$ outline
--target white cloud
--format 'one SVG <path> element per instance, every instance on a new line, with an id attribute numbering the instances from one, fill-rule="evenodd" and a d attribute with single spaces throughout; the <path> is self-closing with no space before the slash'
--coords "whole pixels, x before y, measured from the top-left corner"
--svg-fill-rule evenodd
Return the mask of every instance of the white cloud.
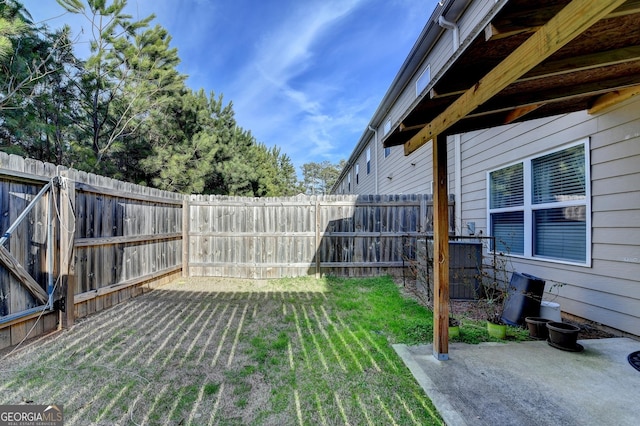
<path id="1" fill-rule="evenodd" d="M 296 2 L 296 8 L 281 20 L 278 27 L 263 35 L 256 44 L 255 55 L 249 59 L 234 85 L 233 103 L 242 125 L 249 127 L 258 138 L 265 137 L 269 142 L 285 147 L 285 151 L 295 158 L 305 157 L 303 162 L 314 161 L 312 157 L 333 157 L 337 135 L 346 126 L 353 126 L 351 112 L 333 111 L 336 105 L 326 105 L 325 102 L 333 102 L 329 96 L 342 83 L 334 81 L 329 86 L 320 82 L 295 84 L 295 80 L 321 60 L 313 48 L 330 30 L 332 25 L 356 10 L 362 1 L 355 0 L 348 2 Z"/>

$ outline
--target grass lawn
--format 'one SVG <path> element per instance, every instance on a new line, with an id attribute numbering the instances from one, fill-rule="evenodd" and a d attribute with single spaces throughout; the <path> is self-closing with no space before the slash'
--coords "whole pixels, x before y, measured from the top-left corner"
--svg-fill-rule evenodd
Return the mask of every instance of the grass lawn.
<path id="1" fill-rule="evenodd" d="M 443 424 L 433 406 L 391 347 L 391 343 L 424 343 L 432 340 L 432 314 L 412 299 L 402 296 L 391 278 L 379 277 L 369 279 L 303 278 L 256 282 L 221 279 L 199 279 L 181 280 L 81 321 L 73 329 L 33 343 L 6 357 L 0 362 L 0 404 L 63 404 L 66 424 L 117 425 L 135 424 L 200 425 L 218 424 L 291 425 L 378 424 L 415 425 Z"/>

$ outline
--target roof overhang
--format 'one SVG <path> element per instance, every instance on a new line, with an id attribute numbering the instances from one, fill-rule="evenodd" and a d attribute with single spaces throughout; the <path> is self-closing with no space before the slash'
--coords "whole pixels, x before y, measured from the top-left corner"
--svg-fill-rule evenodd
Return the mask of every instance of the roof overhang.
<path id="1" fill-rule="evenodd" d="M 460 133 L 582 110 L 596 111 L 640 93 L 640 0 L 509 0 L 473 38 L 467 40 L 445 71 L 395 124 L 383 140 L 384 147 L 404 145 L 406 156 L 436 136 Z"/>

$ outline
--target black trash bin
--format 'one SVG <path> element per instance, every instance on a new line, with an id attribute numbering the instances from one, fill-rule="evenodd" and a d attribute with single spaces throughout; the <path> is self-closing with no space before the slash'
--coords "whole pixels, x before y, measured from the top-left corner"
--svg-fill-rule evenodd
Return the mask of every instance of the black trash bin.
<path id="1" fill-rule="evenodd" d="M 523 325 L 525 321 L 525 317 L 538 317 L 545 285 L 545 281 L 532 275 L 515 272 L 512 275 L 508 290 L 503 312 L 501 318 L 503 322 L 509 325 Z"/>

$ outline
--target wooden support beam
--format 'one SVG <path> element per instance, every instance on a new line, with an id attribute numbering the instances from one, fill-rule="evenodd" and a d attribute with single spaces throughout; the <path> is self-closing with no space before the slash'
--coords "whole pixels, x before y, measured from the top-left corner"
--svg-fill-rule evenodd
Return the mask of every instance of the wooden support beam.
<path id="1" fill-rule="evenodd" d="M 24 287 L 42 304 L 46 304 L 48 300 L 48 295 L 30 275 L 18 261 L 4 246 L 0 245 L 0 263 L 4 265 L 18 280 L 20 284 Z"/>
<path id="2" fill-rule="evenodd" d="M 183 237 L 183 232 L 175 232 L 177 233 L 157 234 L 122 236 L 90 238 L 86 238 L 76 239 L 74 243 L 76 247 L 91 247 L 111 245 L 133 243 L 145 243 L 153 241 L 159 241 L 175 239 L 179 239 Z"/>
<path id="3" fill-rule="evenodd" d="M 504 124 L 509 124 L 520 118 L 541 107 L 544 104 L 534 104 L 536 105 L 531 105 L 517 108 L 510 111 L 505 119 Z"/>
<path id="4" fill-rule="evenodd" d="M 612 106 L 639 94 L 640 94 L 640 86 L 634 86 L 614 91 L 603 95 L 598 98 L 591 107 L 588 111 L 589 114 L 595 114 L 611 106 Z"/>
<path id="5" fill-rule="evenodd" d="M 623 48 L 601 51 L 578 56 L 574 56 L 553 61 L 548 61 L 537 66 L 517 81 L 519 82 L 528 81 L 547 78 L 589 70 L 594 70 L 600 68 L 632 62 L 640 60 L 640 46 L 629 46 Z"/>
<path id="6" fill-rule="evenodd" d="M 536 31 L 557 13 L 562 4 L 553 4 L 543 7 L 535 2 L 530 2 L 530 8 L 520 8 L 517 12 L 501 15 L 500 18 L 493 21 L 485 28 L 485 40 L 488 41 L 501 39 L 525 33 L 532 33 Z M 603 19 L 608 19 L 626 16 L 640 12 L 640 0 L 627 0 L 624 4 L 614 10 L 610 13 L 603 17 Z"/>
<path id="7" fill-rule="evenodd" d="M 409 155 L 437 135 L 445 133 L 447 129 L 547 58 L 625 2 L 625 0 L 613 0 L 605 2 L 598 0 L 572 0 L 569 4 L 530 37 L 476 84 L 462 95 L 442 113 L 404 144 L 405 155 Z"/>
<path id="8" fill-rule="evenodd" d="M 446 135 L 437 135 L 432 141 L 433 153 L 434 200 L 434 254 L 433 259 L 434 275 L 434 321 L 433 354 L 437 360 L 448 360 L 448 347 L 449 287 L 449 222 L 447 164 L 447 148 Z"/>
<path id="9" fill-rule="evenodd" d="M 627 0 L 623 5 L 616 9 L 605 18 L 612 18 L 629 15 L 633 14 L 640 13 L 640 0 Z"/>
<path id="10" fill-rule="evenodd" d="M 629 46 L 622 48 L 596 52 L 553 61 L 546 61 L 533 68 L 533 69 L 513 82 L 516 83 L 539 80 L 548 79 L 552 77 L 578 73 L 578 72 L 592 70 L 595 72 L 599 69 L 615 65 L 624 64 L 635 62 L 640 60 L 640 46 Z M 455 96 L 460 96 L 466 90 L 450 88 L 441 92 L 431 89 L 431 99 L 441 98 Z M 402 128 L 399 130 L 411 130 L 417 126 Z"/>
<path id="11" fill-rule="evenodd" d="M 538 30 L 541 27 L 531 26 L 530 25 L 526 26 L 517 28 L 501 29 L 498 28 L 495 23 L 490 23 L 485 27 L 484 32 L 485 41 L 492 41 L 510 37 L 520 34 L 525 33 L 532 33 Z"/>
<path id="12" fill-rule="evenodd" d="M 412 126 L 407 126 L 403 123 L 400 123 L 399 127 L 399 131 L 401 132 L 413 130 L 418 129 L 424 128 L 425 124 L 414 125 Z"/>
<path id="13" fill-rule="evenodd" d="M 75 228 L 76 224 L 75 217 L 75 182 L 68 177 L 70 172 L 66 170 L 60 180 L 61 184 L 60 191 L 60 269 L 62 288 L 62 293 L 65 300 L 65 312 L 61 312 L 61 327 L 67 329 L 74 325 L 75 319 L 75 309 L 74 305 L 75 291 L 75 257 L 74 248 Z"/>

